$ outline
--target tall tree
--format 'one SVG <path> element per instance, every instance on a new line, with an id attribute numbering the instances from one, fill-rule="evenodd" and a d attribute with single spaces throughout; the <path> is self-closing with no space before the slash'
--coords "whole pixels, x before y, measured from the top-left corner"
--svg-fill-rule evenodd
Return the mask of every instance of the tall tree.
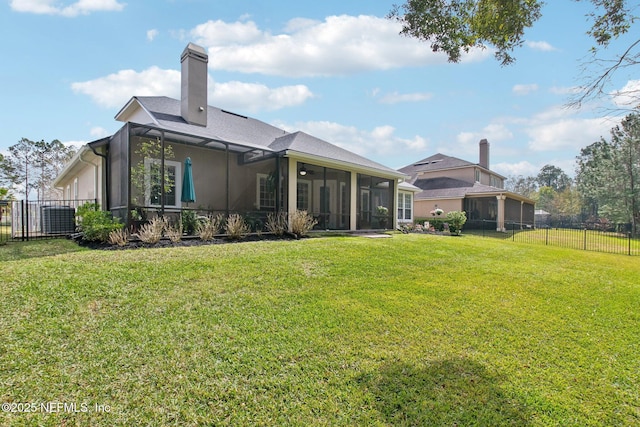
<path id="1" fill-rule="evenodd" d="M 505 189 L 514 193 L 522 195 L 526 197 L 532 198 L 535 194 L 538 188 L 538 185 L 536 177 L 529 176 L 525 177 L 521 175 L 513 177 L 514 176 L 507 178 Z"/>
<path id="2" fill-rule="evenodd" d="M 543 166 L 535 179 L 540 187 L 546 186 L 552 188 L 554 191 L 559 192 L 567 188 L 571 185 L 571 179 L 561 168 L 548 164 Z"/>
<path id="3" fill-rule="evenodd" d="M 58 196 L 51 185 L 56 176 L 73 155 L 75 150 L 62 144 L 58 139 L 50 142 L 40 141 L 35 142 L 23 137 L 17 144 L 9 147 L 9 152 L 0 163 L 0 170 L 10 186 L 24 194 L 24 198 L 28 199 L 31 191 L 35 189 L 38 200 Z"/>
<path id="4" fill-rule="evenodd" d="M 444 51 L 451 62 L 460 62 L 463 53 L 473 48 L 484 48 L 489 45 L 496 49 L 495 57 L 503 66 L 514 62 L 513 50 L 523 44 L 525 30 L 533 25 L 542 15 L 543 0 L 407 0 L 402 6 L 395 5 L 388 16 L 402 23 L 401 34 L 413 37 L 429 43 L 433 52 Z M 615 72 L 623 68 L 640 64 L 640 39 L 634 36 L 629 46 L 613 58 L 597 59 L 599 51 L 608 47 L 612 41 L 629 32 L 638 19 L 634 14 L 637 10 L 637 2 L 633 0 L 589 0 L 593 6 L 593 11 L 588 16 L 592 23 L 591 29 L 587 33 L 596 43 L 592 50 L 593 58 L 592 65 L 604 65 L 604 69 L 599 69 L 593 74 L 589 73 L 588 80 L 574 104 L 578 105 L 589 97 L 610 93 L 605 88 Z M 631 90 L 626 95 L 640 102 L 640 94 Z"/>
<path id="5" fill-rule="evenodd" d="M 627 116 L 620 124 L 611 130 L 611 142 L 602 139 L 581 150 L 581 154 L 577 159 L 578 168 L 577 175 L 578 185 L 582 194 L 597 210 L 597 215 L 605 215 L 611 220 L 618 222 L 631 222 L 635 231 L 640 220 L 640 116 L 637 112 Z"/>
<path id="6" fill-rule="evenodd" d="M 6 178 L 13 187 L 21 188 L 25 198 L 28 199 L 30 190 L 35 188 L 33 177 L 36 173 L 36 147 L 35 142 L 23 137 L 18 143 L 9 147 L 9 153 L 5 158 L 2 164 L 3 171 Z"/>

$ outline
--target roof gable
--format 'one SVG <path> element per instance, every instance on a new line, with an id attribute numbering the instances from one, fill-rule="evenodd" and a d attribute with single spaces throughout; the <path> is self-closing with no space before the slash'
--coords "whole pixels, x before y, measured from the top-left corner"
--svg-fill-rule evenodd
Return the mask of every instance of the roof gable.
<path id="1" fill-rule="evenodd" d="M 476 166 L 476 164 L 454 157 L 445 155 L 440 153 L 438 153 L 431 156 L 404 167 L 398 170 L 409 175 L 414 176 L 421 172 L 425 172 L 448 169 L 472 166 Z"/>
<path id="2" fill-rule="evenodd" d="M 330 143 L 323 140 L 300 131 L 277 138 L 268 146 L 275 151 L 290 151 L 323 158 L 351 164 L 363 167 L 386 171 L 395 175 L 401 175 L 397 171 Z"/>

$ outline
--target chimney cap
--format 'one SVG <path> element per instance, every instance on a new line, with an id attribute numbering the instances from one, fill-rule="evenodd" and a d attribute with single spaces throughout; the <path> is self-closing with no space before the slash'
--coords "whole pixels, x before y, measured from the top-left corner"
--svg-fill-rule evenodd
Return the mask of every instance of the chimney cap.
<path id="1" fill-rule="evenodd" d="M 203 47 L 190 42 L 185 48 L 181 56 L 181 63 L 188 57 L 192 57 L 197 58 L 207 63 L 208 61 L 208 56 L 206 51 Z"/>

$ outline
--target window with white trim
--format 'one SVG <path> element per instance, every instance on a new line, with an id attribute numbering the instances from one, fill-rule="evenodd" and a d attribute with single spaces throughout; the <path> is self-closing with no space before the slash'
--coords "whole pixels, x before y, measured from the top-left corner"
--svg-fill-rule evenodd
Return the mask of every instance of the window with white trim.
<path id="1" fill-rule="evenodd" d="M 73 185 L 73 200 L 78 200 L 78 180 L 77 176 L 74 180 Z"/>
<path id="2" fill-rule="evenodd" d="M 256 203 L 258 209 L 275 209 L 276 205 L 275 196 L 275 183 L 270 183 L 269 175 L 265 174 L 257 174 L 257 186 Z"/>
<path id="3" fill-rule="evenodd" d="M 397 218 L 400 221 L 404 221 L 404 222 L 412 220 L 412 193 L 407 193 L 399 192 L 398 195 Z"/>
<path id="4" fill-rule="evenodd" d="M 311 209 L 311 181 L 298 179 L 297 182 L 297 199 L 296 206 L 298 210 L 304 210 L 310 213 Z"/>
<path id="5" fill-rule="evenodd" d="M 161 174 L 161 160 L 157 159 L 145 158 L 144 162 L 145 170 L 145 204 L 148 206 L 162 206 L 162 187 L 164 179 L 164 189 L 165 195 L 164 206 L 179 208 L 181 204 L 180 198 L 177 193 L 181 190 L 181 183 L 182 179 L 181 170 L 181 163 L 169 160 L 164 160 L 165 173 Z"/>

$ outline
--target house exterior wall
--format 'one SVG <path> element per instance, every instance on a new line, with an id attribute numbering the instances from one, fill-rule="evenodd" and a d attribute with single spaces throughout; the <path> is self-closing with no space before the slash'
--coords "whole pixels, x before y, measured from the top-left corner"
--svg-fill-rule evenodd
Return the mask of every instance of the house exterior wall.
<path id="1" fill-rule="evenodd" d="M 104 201 L 102 196 L 103 180 L 103 168 L 101 159 L 91 153 L 85 153 L 81 155 L 81 161 L 71 170 L 65 175 L 64 179 L 57 183 L 57 188 L 62 189 L 62 198 L 69 201 L 80 200 L 96 200 L 102 206 Z"/>
<path id="2" fill-rule="evenodd" d="M 414 219 L 434 217 L 430 212 L 436 208 L 436 206 L 444 211 L 444 215 L 451 211 L 461 211 L 462 209 L 463 199 L 438 199 L 420 200 L 414 199 Z"/>

